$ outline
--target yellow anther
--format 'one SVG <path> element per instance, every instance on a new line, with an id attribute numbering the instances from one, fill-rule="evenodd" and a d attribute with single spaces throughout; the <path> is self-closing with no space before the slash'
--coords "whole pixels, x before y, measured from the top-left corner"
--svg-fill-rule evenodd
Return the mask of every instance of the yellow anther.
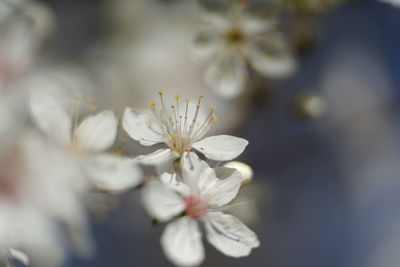
<path id="1" fill-rule="evenodd" d="M 216 109 L 215 106 L 211 106 L 210 109 L 212 111 L 214 111 Z"/>
<path id="2" fill-rule="evenodd" d="M 214 114 L 213 114 L 210 119 L 212 122 L 216 122 L 217 120 L 217 116 Z"/>
<path id="3" fill-rule="evenodd" d="M 200 96 L 199 94 L 199 98 L 202 99 L 204 98 L 204 95 L 201 94 Z"/>
<path id="4" fill-rule="evenodd" d="M 160 90 L 162 91 L 160 91 L 157 93 L 161 96 L 164 95 L 164 91 Z"/>
<path id="5" fill-rule="evenodd" d="M 175 97 L 177 99 L 179 99 L 181 96 L 178 94 L 176 94 Z"/>
<path id="6" fill-rule="evenodd" d="M 164 110 L 161 110 L 159 111 L 161 115 L 164 114 Z"/>
<path id="7" fill-rule="evenodd" d="M 156 105 L 156 103 L 152 102 L 148 103 L 148 106 L 151 107 L 155 107 Z"/>
<path id="8" fill-rule="evenodd" d="M 188 103 L 190 102 L 190 99 L 185 99 L 185 102 Z"/>

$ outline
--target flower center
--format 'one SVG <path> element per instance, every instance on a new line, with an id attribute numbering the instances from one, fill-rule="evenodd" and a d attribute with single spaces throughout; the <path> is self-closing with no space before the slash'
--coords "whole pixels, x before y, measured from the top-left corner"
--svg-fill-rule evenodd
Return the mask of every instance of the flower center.
<path id="1" fill-rule="evenodd" d="M 207 117 L 203 121 L 199 117 L 201 106 L 201 102 L 204 96 L 200 95 L 193 111 L 193 109 L 189 99 L 182 101 L 180 99 L 180 94 L 175 96 L 176 105 L 171 105 L 168 110 L 163 99 L 164 91 L 159 91 L 161 106 L 162 107 L 158 112 L 156 109 L 156 104 L 153 102 L 149 104 L 155 118 L 158 130 L 165 138 L 170 149 L 181 154 L 191 150 L 192 143 L 202 137 L 209 129 L 212 123 L 216 121 L 217 119 L 214 113 L 215 107 L 210 107 L 210 111 Z M 193 116 L 188 114 L 194 114 Z"/>
<path id="2" fill-rule="evenodd" d="M 203 215 L 207 212 L 207 206 L 205 202 L 199 198 L 195 196 L 190 195 L 184 199 L 185 203 L 185 211 L 186 215 L 191 217 L 193 218 L 197 218 Z"/>
<path id="3" fill-rule="evenodd" d="M 225 39 L 229 44 L 233 44 L 235 45 L 244 41 L 244 36 L 241 30 L 237 28 L 235 28 L 233 29 L 224 35 Z"/>

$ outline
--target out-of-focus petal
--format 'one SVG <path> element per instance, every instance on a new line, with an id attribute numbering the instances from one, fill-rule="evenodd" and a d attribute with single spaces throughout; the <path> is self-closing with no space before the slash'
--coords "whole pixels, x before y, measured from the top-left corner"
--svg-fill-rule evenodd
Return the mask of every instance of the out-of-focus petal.
<path id="1" fill-rule="evenodd" d="M 180 214 L 184 210 L 185 206 L 184 200 L 176 193 L 168 187 L 159 182 L 153 181 L 148 183 L 144 188 L 142 192 L 142 201 L 144 206 L 150 215 L 151 216 L 161 221 L 165 221 L 170 219 Z"/>
<path id="2" fill-rule="evenodd" d="M 44 90 L 36 89 L 32 90 L 30 100 L 30 106 L 31 112 L 33 119 L 38 127 L 51 138 L 57 142 L 63 145 L 69 145 L 71 138 L 71 129 L 72 121 L 70 116 L 62 105 L 60 100 L 53 94 L 48 90 Z"/>
<path id="3" fill-rule="evenodd" d="M 143 173 L 138 165 L 136 160 L 114 155 L 108 154 L 102 154 L 94 158 L 89 161 L 86 167 L 87 174 L 95 186 L 99 189 L 103 191 L 107 191 L 116 192 L 124 191 L 136 186 L 142 181 L 142 177 Z"/>
<path id="4" fill-rule="evenodd" d="M 220 56 L 215 59 L 210 65 L 207 69 L 205 73 L 205 79 L 206 83 L 210 86 L 219 94 L 224 97 L 229 98 L 233 98 L 237 96 L 244 90 L 247 77 L 248 74 L 246 65 L 244 61 L 236 57 L 232 57 L 228 55 L 229 56 Z"/>
<path id="5" fill-rule="evenodd" d="M 166 255 L 175 265 L 180 266 L 196 266 L 200 264 L 204 259 L 204 249 L 201 238 L 201 233 L 197 222 L 190 218 L 185 216 L 172 222 L 167 225 L 161 238 L 161 244 L 164 251 Z"/>
<path id="6" fill-rule="evenodd" d="M 208 241 L 215 247 L 225 255 L 233 257 L 241 257 L 249 255 L 252 249 L 258 247 L 260 244 L 256 234 L 234 216 L 222 213 L 223 212 L 209 212 L 203 220 L 205 224 L 207 234 L 206 235 Z"/>
<path id="7" fill-rule="evenodd" d="M 192 56 L 194 61 L 199 63 L 205 61 L 212 59 L 216 54 L 218 50 L 219 42 L 217 33 L 215 31 L 211 30 L 207 31 L 208 30 L 198 33 L 194 41 L 194 45 L 192 51 Z"/>
<path id="8" fill-rule="evenodd" d="M 249 47 L 247 52 L 250 63 L 252 67 L 264 75 L 278 78 L 287 76 L 291 74 L 295 71 L 296 67 L 296 63 L 294 58 L 289 52 L 283 39 L 278 35 L 265 36 L 266 40 L 262 39 L 256 41 Z"/>
<path id="9" fill-rule="evenodd" d="M 240 26 L 241 30 L 249 36 L 255 35 L 259 35 L 267 31 L 274 29 L 276 23 L 272 20 L 267 20 L 263 18 L 252 16 L 245 14 L 241 20 Z"/>
<path id="10" fill-rule="evenodd" d="M 241 154 L 244 150 L 248 144 L 248 141 L 242 138 L 226 135 L 219 135 L 215 136 L 207 137 L 193 144 L 192 147 L 198 151 L 204 154 L 209 159 L 222 161 L 231 160 L 235 158 Z"/>
<path id="11" fill-rule="evenodd" d="M 79 126 L 76 132 L 74 137 L 78 143 L 79 147 L 85 150 L 98 152 L 103 151 L 111 147 L 115 141 L 117 134 L 117 126 L 118 122 L 113 112 L 108 110 L 100 112 L 96 115 L 86 118 Z"/>
<path id="12" fill-rule="evenodd" d="M 11 257 L 17 260 L 27 266 L 29 266 L 29 259 L 27 255 L 23 252 L 19 250 L 11 248 L 10 247 L 9 252 L 11 256 Z"/>
<path id="13" fill-rule="evenodd" d="M 139 142 L 143 145 L 148 146 L 163 142 L 163 137 L 162 132 L 159 126 L 153 117 L 148 113 L 142 110 L 135 109 L 131 108 L 126 108 L 123 118 L 122 125 L 124 129 L 128 134 L 131 138 Z"/>

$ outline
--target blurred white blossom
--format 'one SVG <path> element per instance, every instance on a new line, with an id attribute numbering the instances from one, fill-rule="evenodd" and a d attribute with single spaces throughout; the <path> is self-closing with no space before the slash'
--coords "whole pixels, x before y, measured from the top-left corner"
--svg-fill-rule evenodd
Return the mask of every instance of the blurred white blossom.
<path id="1" fill-rule="evenodd" d="M 225 14 L 208 12 L 203 15 L 207 25 L 196 37 L 193 52 L 194 60 L 206 63 L 205 81 L 223 97 L 232 98 L 241 94 L 246 87 L 247 79 L 249 75 L 248 70 L 249 65 L 254 69 L 263 75 L 270 77 L 281 77 L 286 76 L 294 71 L 295 67 L 295 61 L 289 51 L 288 46 L 281 33 L 277 30 L 275 18 L 264 18 L 253 15 L 245 11 L 245 8 L 240 4 L 234 4 Z"/>
<path id="2" fill-rule="evenodd" d="M 30 101 L 32 116 L 37 126 L 49 137 L 61 146 L 66 148 L 78 161 L 82 162 L 85 174 L 98 189 L 109 191 L 119 191 L 126 190 L 141 183 L 142 172 L 134 160 L 125 157 L 103 152 L 110 148 L 114 143 L 116 139 L 118 122 L 113 112 L 108 110 L 87 117 L 79 123 L 79 109 L 82 100 L 78 97 L 71 102 L 70 111 L 64 104 L 54 93 L 48 90 L 34 89 L 32 93 Z M 93 103 L 90 103 L 88 109 L 94 109 Z"/>
<path id="3" fill-rule="evenodd" d="M 16 140 L 13 145 L 1 151 L 0 163 L 1 167 L 0 176 L 0 246 L 8 249 L 17 248 L 29 255 L 30 260 L 39 266 L 59 266 L 64 259 L 68 247 L 63 245 L 70 243 L 80 255 L 90 255 L 92 251 L 91 239 L 88 234 L 86 213 L 82 205 L 87 186 L 85 181 L 73 162 L 58 147 L 54 146 L 35 133 L 29 132 Z"/>

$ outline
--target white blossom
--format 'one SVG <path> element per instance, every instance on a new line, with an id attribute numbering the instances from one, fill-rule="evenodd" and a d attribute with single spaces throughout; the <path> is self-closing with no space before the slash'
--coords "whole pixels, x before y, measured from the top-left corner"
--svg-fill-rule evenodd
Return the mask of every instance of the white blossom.
<path id="1" fill-rule="evenodd" d="M 91 255 L 93 251 L 91 239 L 89 235 L 86 212 L 82 206 L 84 199 L 84 193 L 87 189 L 87 184 L 73 162 L 65 154 L 61 149 L 45 140 L 40 136 L 29 131 L 6 148 L 1 150 L 0 159 L 0 247 L 8 257 L 22 256 L 10 248 L 15 248 L 27 254 L 30 260 L 38 266 L 58 266 L 64 261 L 66 246 L 63 244 L 71 244 L 78 254 L 85 256 Z"/>
<path id="2" fill-rule="evenodd" d="M 206 13 L 204 17 L 207 25 L 197 36 L 195 40 L 194 51 L 194 60 L 206 63 L 205 81 L 223 97 L 232 98 L 240 95 L 246 86 L 248 74 L 248 65 L 263 75 L 270 77 L 280 77 L 285 76 L 293 72 L 295 65 L 294 59 L 290 54 L 286 43 L 280 32 L 276 28 L 276 24 L 274 19 L 265 19 L 251 15 L 245 12 L 243 7 L 239 5 L 233 5 L 225 14 L 215 13 Z"/>
<path id="3" fill-rule="evenodd" d="M 150 215 L 156 219 L 162 221 L 173 219 L 166 227 L 161 238 L 162 247 L 167 257 L 178 266 L 198 266 L 204 259 L 204 248 L 201 241 L 202 235 L 199 228 L 199 222 L 204 223 L 207 241 L 225 255 L 233 257 L 241 257 L 249 255 L 252 249 L 259 246 L 259 241 L 256 234 L 235 217 L 222 212 L 229 208 L 229 203 L 235 198 L 241 185 L 242 179 L 241 174 L 236 170 L 222 167 L 215 170 L 211 169 L 206 163 L 202 161 L 193 153 L 184 153 L 182 160 L 182 177 L 180 181 L 175 174 L 164 173 L 161 178 L 162 182 L 154 181 L 149 183 L 143 190 L 143 202 Z"/>
<path id="4" fill-rule="evenodd" d="M 118 122 L 113 112 L 109 110 L 102 111 L 94 115 L 90 115 L 78 123 L 78 113 L 77 109 L 80 104 L 79 98 L 77 103 L 73 103 L 72 111 L 68 111 L 57 97 L 55 93 L 48 90 L 44 90 L 34 89 L 31 94 L 30 105 L 32 116 L 37 126 L 54 141 L 63 147 L 80 161 L 86 174 L 98 189 L 110 191 L 118 191 L 125 190 L 137 185 L 141 182 L 142 173 L 135 160 L 105 152 L 113 145 L 116 139 Z"/>
<path id="5" fill-rule="evenodd" d="M 160 149 L 148 155 L 139 156 L 137 159 L 141 164 L 153 165 L 157 166 L 160 173 L 166 171 L 173 172 L 173 163 L 182 156 L 185 152 L 194 153 L 193 151 L 199 152 L 209 159 L 219 161 L 226 161 L 235 158 L 241 154 L 249 142 L 244 139 L 228 135 L 220 135 L 203 138 L 210 127 L 217 119 L 214 113 L 215 108 L 211 106 L 208 115 L 204 116 L 201 108 L 203 96 L 200 96 L 197 103 L 193 103 L 189 100 L 181 101 L 179 95 L 175 96 L 176 103 L 168 108 L 163 98 L 164 92 L 160 90 L 161 109 L 157 111 L 157 106 L 154 102 L 149 104 L 151 110 L 145 110 L 130 108 L 126 108 L 122 123 L 123 127 L 130 137 L 145 146 L 151 146 L 160 143 L 166 144 L 168 148 Z"/>

